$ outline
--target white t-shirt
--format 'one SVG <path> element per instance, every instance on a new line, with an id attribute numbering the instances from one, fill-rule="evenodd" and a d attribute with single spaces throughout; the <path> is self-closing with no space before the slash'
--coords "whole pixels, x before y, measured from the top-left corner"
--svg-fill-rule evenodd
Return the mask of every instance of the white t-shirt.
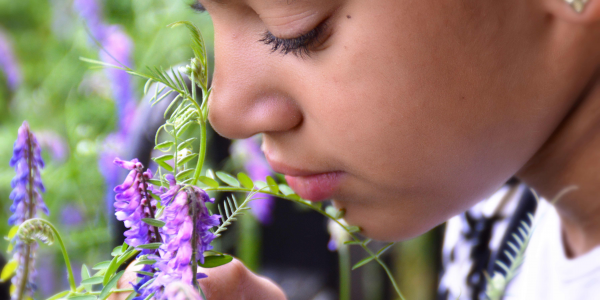
<path id="1" fill-rule="evenodd" d="M 535 213 L 533 234 L 518 274 L 510 283 L 504 296 L 504 300 L 600 300 L 600 246 L 572 260 L 566 257 L 562 241 L 560 219 L 554 207 L 545 200 L 541 200 Z M 462 300 L 485 299 L 483 295 L 485 290 L 482 286 L 480 272 L 474 271 L 481 262 L 489 266 L 493 263 L 509 223 L 511 215 L 515 212 L 517 204 L 526 196 L 527 187 L 521 184 L 512 187 L 513 193 L 509 193 L 510 188 L 505 186 L 492 196 L 476 205 L 466 213 L 455 217 L 447 222 L 443 251 L 444 272 L 441 278 L 439 299 L 458 299 Z M 482 224 L 489 227 L 485 239 L 480 238 Z"/>
<path id="2" fill-rule="evenodd" d="M 535 215 L 534 228 L 532 238 L 526 252 L 524 262 L 519 273 L 509 286 L 503 299 L 510 300 L 530 300 L 534 299 L 555 300 L 589 300 L 600 299 L 600 247 L 596 247 L 592 251 L 572 259 L 566 257 L 562 240 L 560 220 L 555 208 L 543 199 L 538 204 L 538 208 Z"/>

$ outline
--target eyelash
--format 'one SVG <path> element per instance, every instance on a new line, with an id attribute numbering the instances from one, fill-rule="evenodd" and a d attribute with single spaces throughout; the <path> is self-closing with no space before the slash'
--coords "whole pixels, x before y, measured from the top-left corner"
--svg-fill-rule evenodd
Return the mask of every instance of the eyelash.
<path id="1" fill-rule="evenodd" d="M 258 41 L 271 46 L 271 51 L 274 52 L 279 51 L 284 55 L 291 53 L 297 57 L 310 56 L 311 52 L 314 48 L 322 43 L 322 35 L 326 28 L 327 22 L 325 21 L 318 25 L 312 30 L 296 38 L 285 39 L 277 37 L 267 30 L 262 35 L 263 37 Z M 197 1 L 189 6 L 195 11 L 200 12 L 204 12 L 207 10 Z"/>
<path id="2" fill-rule="evenodd" d="M 291 53 L 296 56 L 302 57 L 305 56 L 310 56 L 311 51 L 322 43 L 322 37 L 326 27 L 326 22 L 322 22 L 312 30 L 298 37 L 288 39 L 278 38 L 268 31 L 263 32 L 263 37 L 258 41 L 271 46 L 271 52 L 275 52 L 278 51 L 284 55 Z"/>

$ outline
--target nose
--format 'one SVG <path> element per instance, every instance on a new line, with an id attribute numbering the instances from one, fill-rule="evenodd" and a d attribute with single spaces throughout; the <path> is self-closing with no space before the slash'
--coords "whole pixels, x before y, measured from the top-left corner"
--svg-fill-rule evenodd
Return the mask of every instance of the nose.
<path id="1" fill-rule="evenodd" d="M 269 47 L 258 42 L 257 34 L 248 29 L 240 28 L 219 29 L 215 23 L 215 70 L 212 83 L 212 90 L 209 100 L 209 119 L 212 126 L 219 134 L 225 137 L 235 139 L 246 138 L 258 133 L 286 132 L 302 124 L 302 116 L 301 109 L 285 86 L 291 75 L 285 65 L 283 57 L 276 53 L 270 53 Z"/>

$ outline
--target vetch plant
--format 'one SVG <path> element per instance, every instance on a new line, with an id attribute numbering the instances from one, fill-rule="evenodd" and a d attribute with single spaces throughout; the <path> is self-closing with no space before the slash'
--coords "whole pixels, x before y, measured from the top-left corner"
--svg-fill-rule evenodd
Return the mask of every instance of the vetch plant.
<path id="1" fill-rule="evenodd" d="M 9 197 L 13 202 L 10 209 L 13 214 L 8 221 L 9 225 L 15 225 L 9 234 L 11 241 L 12 260 L 7 265 L 2 273 L 2 281 L 13 275 L 12 280 L 12 290 L 11 295 L 12 299 L 20 299 L 31 297 L 36 287 L 34 281 L 35 275 L 34 262 L 37 245 L 29 240 L 24 240 L 22 236 L 15 236 L 19 226 L 25 222 L 36 217 L 38 210 L 42 210 L 45 214 L 50 214 L 40 194 L 45 191 L 41 178 L 40 171 L 44 166 L 44 162 L 41 156 L 41 150 L 36 138 L 31 131 L 27 122 L 23 122 L 18 131 L 18 136 L 13 148 L 13 156 L 10 161 L 10 166 L 15 169 L 16 174 L 11 183 L 13 190 Z"/>

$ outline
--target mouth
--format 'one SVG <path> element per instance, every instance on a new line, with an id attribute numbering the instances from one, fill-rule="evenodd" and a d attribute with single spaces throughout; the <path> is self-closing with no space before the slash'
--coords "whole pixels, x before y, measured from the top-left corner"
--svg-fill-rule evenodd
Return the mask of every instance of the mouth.
<path id="1" fill-rule="evenodd" d="M 331 199 L 338 189 L 346 172 L 341 171 L 323 172 L 314 172 L 296 168 L 271 160 L 267 156 L 267 160 L 275 172 L 281 173 L 285 175 L 285 178 L 290 187 L 302 198 L 310 201 L 317 202 Z"/>

